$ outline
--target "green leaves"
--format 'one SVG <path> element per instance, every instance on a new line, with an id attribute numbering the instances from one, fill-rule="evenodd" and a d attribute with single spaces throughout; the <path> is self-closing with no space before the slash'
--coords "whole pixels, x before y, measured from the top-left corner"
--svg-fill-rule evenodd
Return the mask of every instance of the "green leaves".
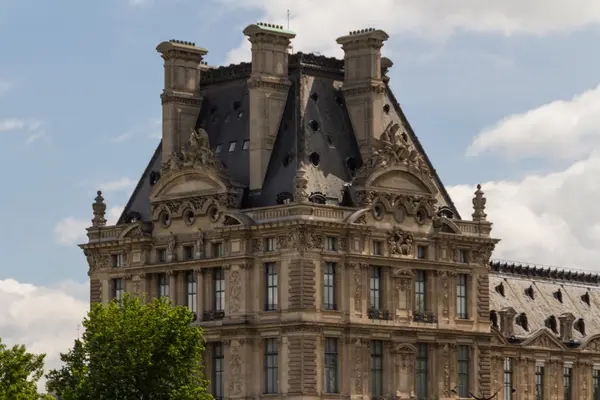
<path id="1" fill-rule="evenodd" d="M 61 355 L 65 367 L 49 372 L 47 387 L 61 395 L 64 400 L 89 400 L 148 399 L 156 400 L 169 399 L 188 400 L 213 398 L 205 392 L 208 384 L 203 378 L 202 370 L 203 338 L 201 329 L 192 325 L 193 314 L 185 307 L 174 307 L 164 298 L 145 304 L 136 297 L 126 295 L 119 304 L 112 302 L 106 307 L 100 304 L 94 304 L 83 324 L 85 331 L 81 340 L 76 341 L 73 349 L 68 353 Z"/>
<path id="2" fill-rule="evenodd" d="M 32 400 L 47 399 L 52 397 L 38 394 L 37 387 L 37 383 L 42 376 L 43 372 L 45 354 L 35 355 L 27 352 L 24 346 L 18 344 L 9 349 L 0 339 L 0 399 L 23 400 Z"/>

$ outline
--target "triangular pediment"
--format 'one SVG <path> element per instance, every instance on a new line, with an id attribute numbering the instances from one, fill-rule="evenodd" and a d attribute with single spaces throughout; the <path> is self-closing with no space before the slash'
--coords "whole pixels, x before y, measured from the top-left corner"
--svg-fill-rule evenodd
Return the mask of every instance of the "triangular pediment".
<path id="1" fill-rule="evenodd" d="M 542 328 L 537 332 L 530 338 L 524 341 L 522 344 L 523 347 L 534 347 L 559 350 L 564 349 L 564 345 L 546 328 Z"/>

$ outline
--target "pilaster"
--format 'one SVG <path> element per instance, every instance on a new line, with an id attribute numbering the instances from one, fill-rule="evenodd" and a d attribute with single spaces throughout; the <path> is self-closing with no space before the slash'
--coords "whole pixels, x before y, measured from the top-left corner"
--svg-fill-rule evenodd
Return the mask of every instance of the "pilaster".
<path id="1" fill-rule="evenodd" d="M 204 291 L 204 270 L 199 268 L 195 270 L 196 278 L 196 290 L 197 296 L 196 294 L 197 303 L 196 307 L 197 307 L 198 320 L 201 320 L 203 314 L 205 310 L 205 306 Z"/>

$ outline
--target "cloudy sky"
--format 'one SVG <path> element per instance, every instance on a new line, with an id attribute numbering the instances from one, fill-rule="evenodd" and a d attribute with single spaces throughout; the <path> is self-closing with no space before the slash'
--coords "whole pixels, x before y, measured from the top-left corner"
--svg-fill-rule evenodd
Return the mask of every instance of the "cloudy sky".
<path id="1" fill-rule="evenodd" d="M 104 191 L 114 222 L 159 141 L 162 62 L 154 47 L 164 39 L 190 40 L 209 50 L 208 64 L 221 65 L 248 59 L 250 54 L 241 30 L 257 20 L 288 25 L 297 32 L 293 49 L 341 57 L 335 39 L 351 30 L 374 26 L 391 34 L 383 52 L 394 61 L 390 84 L 463 216 L 469 217 L 474 184 L 483 183 L 495 236 L 503 239 L 494 256 L 498 258 L 592 270 L 600 270 L 600 208 L 594 203 L 600 190 L 600 63 L 600 3 L 596 0 L 505 0 L 491 3 L 478 0 L 368 0 L 105 0 L 100 2 L 23 0 L 0 0 L 0 139 L 2 180 L 0 245 L 4 256 L 0 268 L 0 337 L 9 342 L 25 342 L 35 351 L 49 353 L 49 365 L 56 365 L 57 353 L 66 349 L 77 334 L 77 326 L 87 307 L 87 264 L 76 244 L 85 241 L 85 230 L 91 218 L 91 203 L 98 187 Z"/>

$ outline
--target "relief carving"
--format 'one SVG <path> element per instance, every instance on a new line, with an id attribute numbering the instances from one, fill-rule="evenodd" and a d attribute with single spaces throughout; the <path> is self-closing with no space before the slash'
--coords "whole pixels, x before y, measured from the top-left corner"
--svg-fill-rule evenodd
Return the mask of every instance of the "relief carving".
<path id="1" fill-rule="evenodd" d="M 600 352 L 600 339 L 593 339 L 585 346 L 585 350 L 593 352 Z"/>
<path id="2" fill-rule="evenodd" d="M 229 365 L 231 373 L 230 387 L 230 391 L 232 396 L 237 396 L 241 394 L 243 389 L 243 383 L 241 374 L 242 366 L 239 343 L 237 340 L 233 340 L 230 349 L 230 365 Z"/>
<path id="3" fill-rule="evenodd" d="M 167 262 L 170 262 L 175 261 L 176 257 L 175 256 L 175 252 L 176 240 L 175 235 L 171 232 L 170 232 L 167 246 L 166 253 Z"/>
<path id="4" fill-rule="evenodd" d="M 237 270 L 233 270 L 230 275 L 230 313 L 238 313 L 241 305 L 242 297 L 242 293 L 240 272 Z"/>
<path id="5" fill-rule="evenodd" d="M 297 250 L 297 246 L 298 230 L 297 228 L 288 230 L 285 234 L 277 236 L 277 248 L 282 249 Z"/>
<path id="6" fill-rule="evenodd" d="M 110 267 L 111 263 L 111 259 L 110 255 L 106 254 L 102 254 L 97 250 L 84 249 L 84 254 L 86 257 L 89 267 L 88 272 L 88 276 L 93 272 L 97 271 L 97 270 Z"/>
<path id="7" fill-rule="evenodd" d="M 197 168 L 210 169 L 218 172 L 222 171 L 222 165 L 209 145 L 208 135 L 204 129 L 200 128 L 191 130 L 188 143 L 182 146 L 179 152 L 175 151 L 171 154 L 169 158 L 163 165 L 163 171 L 160 172 L 163 175 L 170 170 L 178 170 L 184 167 L 192 167 Z"/>
<path id="8" fill-rule="evenodd" d="M 389 232 L 387 240 L 389 248 L 389 255 L 396 255 L 407 256 L 412 254 L 414 238 L 412 233 L 403 231 L 399 228 L 396 228 Z"/>
<path id="9" fill-rule="evenodd" d="M 359 264 L 353 264 L 354 272 L 354 280 L 355 284 L 354 299 L 354 306 L 356 312 L 362 312 L 362 273 L 361 268 Z"/>
<path id="10" fill-rule="evenodd" d="M 354 345 L 354 384 L 355 388 L 354 393 L 357 394 L 363 394 L 363 370 L 362 355 L 363 347 L 360 339 L 356 339 Z"/>
<path id="11" fill-rule="evenodd" d="M 532 341 L 529 345 L 529 346 L 533 347 L 552 348 L 556 348 L 556 345 L 552 342 L 548 336 L 542 334 Z"/>
<path id="12" fill-rule="evenodd" d="M 308 187 L 307 168 L 304 162 L 301 161 L 294 179 L 295 186 L 294 193 L 294 202 L 306 202 L 309 198 L 307 189 Z"/>
<path id="13" fill-rule="evenodd" d="M 486 244 L 480 246 L 473 251 L 474 262 L 481 265 L 488 266 L 495 246 L 494 244 Z"/>

